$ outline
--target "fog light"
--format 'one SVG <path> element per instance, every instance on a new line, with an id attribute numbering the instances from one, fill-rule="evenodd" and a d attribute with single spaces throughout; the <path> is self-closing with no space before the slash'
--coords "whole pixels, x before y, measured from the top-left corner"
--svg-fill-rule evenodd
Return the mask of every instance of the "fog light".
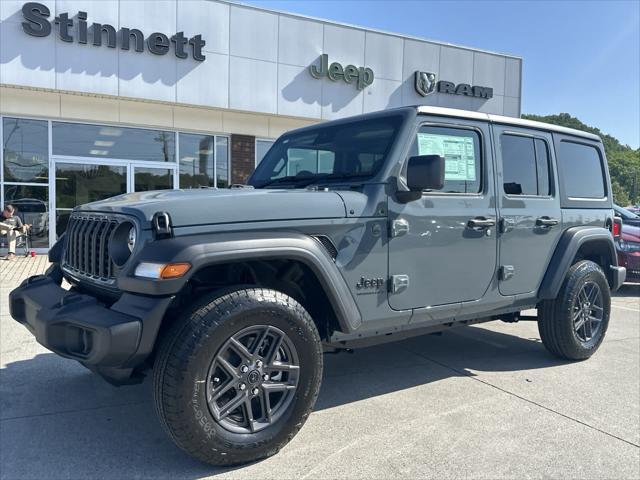
<path id="1" fill-rule="evenodd" d="M 189 263 L 177 263 L 163 264 L 146 262 L 142 262 L 135 268 L 135 276 L 144 278 L 159 279 L 168 279 L 180 277 L 187 273 L 191 266 Z"/>

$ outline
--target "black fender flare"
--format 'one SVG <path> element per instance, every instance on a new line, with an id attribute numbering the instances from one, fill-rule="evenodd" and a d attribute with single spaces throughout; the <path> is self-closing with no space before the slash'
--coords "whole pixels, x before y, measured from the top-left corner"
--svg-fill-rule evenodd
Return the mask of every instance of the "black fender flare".
<path id="1" fill-rule="evenodd" d="M 356 330 L 362 323 L 361 314 L 353 297 L 334 261 L 320 243 L 310 236 L 299 233 L 283 232 L 235 232 L 198 235 L 193 235 L 149 242 L 126 266 L 117 279 L 118 289 L 128 292 L 150 295 L 168 296 L 177 294 L 195 273 L 207 266 L 246 260 L 289 259 L 299 261 L 305 265 L 315 274 L 331 303 L 342 331 L 350 333 Z M 189 262 L 192 266 L 185 276 L 177 279 L 163 280 L 156 280 L 134 277 L 135 267 L 141 262 L 164 263 Z"/>
<path id="2" fill-rule="evenodd" d="M 557 245 L 539 289 L 538 298 L 542 300 L 550 300 L 557 297 L 567 272 L 571 266 L 573 260 L 580 249 L 587 244 L 596 244 L 610 260 L 610 265 L 603 267 L 612 290 L 618 289 L 617 260 L 617 256 L 613 239 L 611 232 L 604 227 L 569 227 L 562 235 Z"/>

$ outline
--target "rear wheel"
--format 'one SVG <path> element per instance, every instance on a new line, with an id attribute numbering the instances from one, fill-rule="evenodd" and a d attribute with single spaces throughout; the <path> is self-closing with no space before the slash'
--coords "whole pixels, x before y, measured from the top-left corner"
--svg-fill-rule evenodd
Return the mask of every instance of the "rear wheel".
<path id="1" fill-rule="evenodd" d="M 544 302 L 539 310 L 538 327 L 542 342 L 549 351 L 558 357 L 574 360 L 580 360 L 588 358 L 597 350 L 604 338 L 608 326 L 610 313 L 610 292 L 608 283 L 604 274 L 599 265 L 591 261 L 585 260 L 576 263 L 569 270 L 559 293 L 556 299 Z"/>
<path id="2" fill-rule="evenodd" d="M 314 323 L 304 308 L 292 298 L 277 291 L 262 289 L 246 289 L 206 299 L 168 332 L 159 351 L 154 373 L 154 389 L 157 411 L 165 428 L 177 445 L 198 459 L 217 465 L 239 464 L 267 457 L 274 454 L 296 434 L 310 414 L 318 394 L 322 371 L 322 353 L 319 335 Z"/>

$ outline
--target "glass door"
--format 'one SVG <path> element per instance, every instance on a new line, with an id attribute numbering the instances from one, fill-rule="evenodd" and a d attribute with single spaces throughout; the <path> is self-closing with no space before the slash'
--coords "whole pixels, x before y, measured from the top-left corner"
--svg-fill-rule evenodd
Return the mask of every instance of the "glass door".
<path id="1" fill-rule="evenodd" d="M 152 167 L 136 165 L 132 165 L 132 179 L 131 181 L 132 191 L 136 192 L 158 190 L 173 189 L 175 184 L 175 177 L 176 171 L 175 167 L 171 168 L 164 167 Z"/>
<path id="2" fill-rule="evenodd" d="M 70 214 L 74 207 L 84 204 L 109 198 L 123 193 L 155 190 L 174 189 L 177 184 L 177 165 L 155 162 L 135 162 L 123 160 L 107 159 L 98 162 L 94 159 L 86 158 L 54 157 L 53 163 L 55 174 L 55 179 L 49 187 L 53 191 L 51 210 L 54 214 L 50 216 L 49 222 L 56 226 L 50 233 L 50 245 L 66 230 Z"/>
<path id="3" fill-rule="evenodd" d="M 66 229 L 70 213 L 75 206 L 104 199 L 127 192 L 128 188 L 127 165 L 55 162 L 55 231 L 56 237 L 62 234 Z"/>

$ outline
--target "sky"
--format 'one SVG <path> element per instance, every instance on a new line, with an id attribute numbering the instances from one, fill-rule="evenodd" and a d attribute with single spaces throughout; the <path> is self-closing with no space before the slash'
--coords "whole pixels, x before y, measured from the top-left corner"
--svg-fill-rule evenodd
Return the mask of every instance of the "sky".
<path id="1" fill-rule="evenodd" d="M 537 1 L 515 0 L 485 1 L 425 0 L 421 1 L 315 0 L 244 0 L 243 3 L 371 28 L 519 56 L 523 58 L 522 112 L 533 114 L 569 113 L 587 124 L 598 128 L 634 148 L 639 148 L 640 140 L 640 0 L 572 1 Z"/>

